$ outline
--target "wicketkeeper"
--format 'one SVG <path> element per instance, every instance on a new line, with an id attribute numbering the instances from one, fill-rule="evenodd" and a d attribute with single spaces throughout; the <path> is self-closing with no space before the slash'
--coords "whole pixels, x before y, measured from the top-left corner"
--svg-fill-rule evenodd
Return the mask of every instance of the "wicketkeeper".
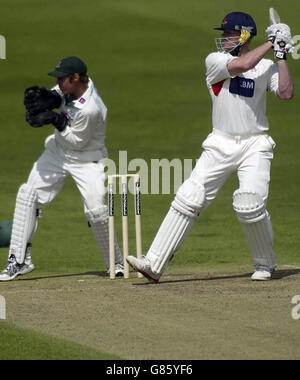
<path id="1" fill-rule="evenodd" d="M 267 210 L 267 204 L 270 176 L 270 168 L 275 143 L 268 133 L 269 126 L 265 113 L 267 91 L 271 91 L 280 99 L 291 99 L 293 95 L 293 85 L 286 61 L 287 54 L 293 50 L 290 29 L 285 23 L 274 24 L 267 28 L 267 41 L 253 50 L 249 51 L 249 44 L 257 33 L 256 24 L 250 15 L 239 12 L 234 12 L 227 15 L 218 29 L 222 31 L 221 37 L 216 39 L 218 52 L 210 53 L 206 59 L 206 81 L 213 105 L 212 112 L 213 130 L 203 143 L 203 152 L 190 176 L 179 189 L 163 222 L 146 256 L 140 260 L 130 255 L 127 262 L 136 270 L 142 273 L 151 281 L 158 282 L 170 260 L 189 234 L 198 216 L 210 205 L 225 182 L 232 173 L 237 172 L 239 187 L 233 194 L 233 207 L 242 226 L 252 257 L 254 267 L 253 280 L 269 280 L 276 266 L 275 254 L 273 248 L 273 233 L 269 214 Z M 263 57 L 273 48 L 276 63 Z"/>
<path id="2" fill-rule="evenodd" d="M 72 176 L 81 194 L 87 219 L 96 239 L 106 267 L 109 272 L 109 250 L 108 211 L 105 202 L 105 185 L 104 161 L 107 156 L 105 140 L 107 109 L 92 81 L 87 74 L 87 66 L 82 60 L 76 57 L 68 57 L 59 61 L 55 69 L 48 74 L 57 79 L 57 85 L 51 90 L 39 87 L 33 87 L 26 90 L 24 101 L 26 109 L 26 120 L 30 126 L 35 128 L 51 124 L 54 128 L 54 133 L 47 137 L 45 144 L 45 150 L 33 167 L 27 182 L 21 185 L 18 191 L 14 215 L 8 262 L 4 270 L 0 275 L 0 281 L 7 281 L 30 272 L 34 269 L 29 248 L 36 229 L 40 210 L 51 202 L 61 190 L 68 175 Z M 115 239 L 116 253 L 116 276 L 123 275 L 123 261 L 117 241 Z"/>

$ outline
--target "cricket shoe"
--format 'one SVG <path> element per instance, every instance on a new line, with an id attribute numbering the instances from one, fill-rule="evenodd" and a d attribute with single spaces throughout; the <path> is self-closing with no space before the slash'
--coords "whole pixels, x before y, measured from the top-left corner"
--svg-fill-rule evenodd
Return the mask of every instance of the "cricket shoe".
<path id="1" fill-rule="evenodd" d="M 32 262 L 31 254 L 29 250 L 27 250 L 24 263 L 22 267 L 20 275 L 24 275 L 29 273 L 33 271 L 35 268 L 34 264 Z"/>
<path id="2" fill-rule="evenodd" d="M 125 259 L 131 267 L 136 271 L 139 272 L 145 276 L 150 282 L 154 283 L 158 283 L 160 278 L 160 275 L 154 273 L 151 268 L 151 265 L 148 259 L 144 256 L 143 255 L 141 259 L 139 259 L 133 256 L 129 256 Z"/>
<path id="3" fill-rule="evenodd" d="M 123 264 L 116 264 L 115 267 L 115 276 L 118 277 L 124 277 L 124 268 Z M 107 272 L 107 274 L 110 274 L 110 269 L 108 269 Z"/>
<path id="4" fill-rule="evenodd" d="M 0 274 L 0 281 L 8 281 L 12 280 L 17 277 L 17 276 L 26 274 L 30 272 L 34 269 L 34 266 L 31 261 L 31 257 L 29 254 L 29 259 L 22 264 L 18 264 L 14 255 L 11 255 L 8 260 L 7 266 L 5 268 Z"/>
<path id="5" fill-rule="evenodd" d="M 266 267 L 257 267 L 255 270 L 255 271 L 251 277 L 252 280 L 255 281 L 266 281 L 271 280 L 273 271 Z"/>

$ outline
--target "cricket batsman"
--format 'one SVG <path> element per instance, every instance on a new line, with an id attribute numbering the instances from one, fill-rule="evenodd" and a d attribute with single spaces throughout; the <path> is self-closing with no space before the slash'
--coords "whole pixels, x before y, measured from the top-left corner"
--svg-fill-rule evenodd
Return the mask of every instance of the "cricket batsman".
<path id="1" fill-rule="evenodd" d="M 31 87 L 25 91 L 24 103 L 26 108 L 26 120 L 30 126 L 36 128 L 51 124 L 54 128 L 54 132 L 45 140 L 45 150 L 33 166 L 27 182 L 21 185 L 17 194 L 9 252 L 8 262 L 5 268 L 0 274 L 0 281 L 8 281 L 30 272 L 34 269 L 29 248 L 37 226 L 38 217 L 42 208 L 49 204 L 61 190 L 68 175 L 72 176 L 81 194 L 87 219 L 96 239 L 106 267 L 109 272 L 109 252 L 108 209 L 104 202 L 105 194 L 105 185 L 104 161 L 107 156 L 107 150 L 105 146 L 105 140 L 107 109 L 88 74 L 86 65 L 79 57 L 68 57 L 60 60 L 53 71 L 48 74 L 56 79 L 57 84 L 51 91 L 41 87 Z M 116 276 L 123 276 L 123 259 L 116 239 L 115 238 L 116 260 Z"/>
<path id="2" fill-rule="evenodd" d="M 267 204 L 270 176 L 270 169 L 275 143 L 268 133 L 269 125 L 265 112 L 267 91 L 271 91 L 280 99 L 287 100 L 293 98 L 293 83 L 289 72 L 286 57 L 292 50 L 292 40 L 289 26 L 282 23 L 273 24 L 266 29 L 267 41 L 251 51 L 249 44 L 257 34 L 257 28 L 254 20 L 248 13 L 232 12 L 223 19 L 221 26 L 215 29 L 222 31 L 221 37 L 216 38 L 217 52 L 210 53 L 205 61 L 206 69 L 206 81 L 212 101 L 212 131 L 202 144 L 203 152 L 189 178 L 181 185 L 161 226 L 147 254 L 141 260 L 129 255 L 128 263 L 152 282 L 158 282 L 170 260 L 188 236 L 198 216 L 210 205 L 225 182 L 232 173 L 237 173 L 239 187 L 233 192 L 233 208 L 242 227 L 251 253 L 254 270 L 252 280 L 270 280 L 276 265 L 276 260 L 273 245 L 273 235 L 270 216 L 267 210 Z M 273 48 L 275 62 L 264 57 Z"/>

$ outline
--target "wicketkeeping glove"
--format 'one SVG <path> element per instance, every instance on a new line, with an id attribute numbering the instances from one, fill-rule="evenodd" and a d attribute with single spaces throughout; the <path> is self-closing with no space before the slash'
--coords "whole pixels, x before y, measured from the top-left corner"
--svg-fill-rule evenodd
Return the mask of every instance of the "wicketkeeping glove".
<path id="1" fill-rule="evenodd" d="M 57 108 L 61 105 L 62 99 L 58 93 L 54 90 L 50 91 L 43 87 L 33 86 L 25 90 L 24 99 L 24 103 L 26 110 L 33 114 L 37 114 L 44 111 L 49 110 L 53 110 L 51 109 Z"/>
<path id="2" fill-rule="evenodd" d="M 26 112 L 26 121 L 33 127 L 38 128 L 36 127 L 41 127 L 48 124 L 52 124 L 61 132 L 66 128 L 67 124 L 67 117 L 63 114 L 59 114 L 53 111 L 44 111 L 46 112 L 39 113 L 35 115 L 34 115 L 30 112 Z"/>

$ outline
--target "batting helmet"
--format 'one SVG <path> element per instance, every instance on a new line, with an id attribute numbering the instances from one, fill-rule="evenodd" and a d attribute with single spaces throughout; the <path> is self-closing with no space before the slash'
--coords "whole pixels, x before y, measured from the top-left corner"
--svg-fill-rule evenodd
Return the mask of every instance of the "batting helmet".
<path id="1" fill-rule="evenodd" d="M 227 15 L 224 18 L 220 27 L 213 28 L 216 30 L 247 30 L 250 34 L 254 36 L 257 35 L 257 28 L 255 22 L 251 16 L 249 14 L 241 12 L 232 12 Z"/>

